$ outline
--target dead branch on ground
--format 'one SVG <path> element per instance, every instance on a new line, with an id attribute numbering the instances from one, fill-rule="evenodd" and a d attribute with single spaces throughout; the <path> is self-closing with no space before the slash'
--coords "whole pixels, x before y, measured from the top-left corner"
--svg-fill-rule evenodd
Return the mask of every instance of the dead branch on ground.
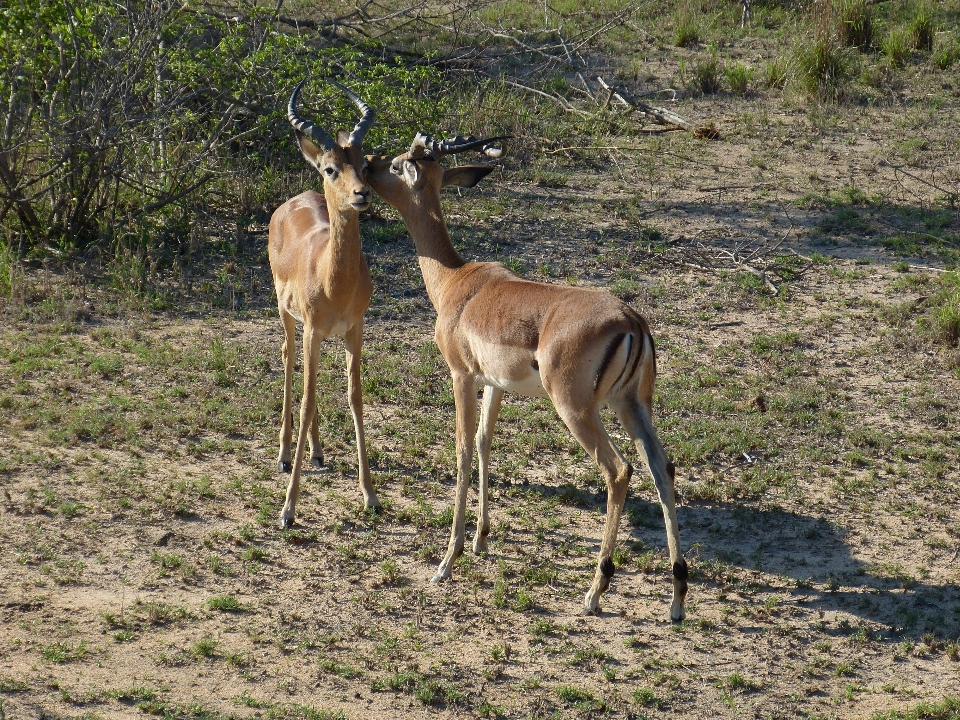
<path id="1" fill-rule="evenodd" d="M 696 127 L 680 116 L 665 108 L 652 106 L 630 97 L 628 92 L 610 85 L 598 76 L 597 81 L 608 93 L 608 100 L 615 99 L 633 112 L 637 112 L 650 121 L 660 125 L 665 125 L 684 130 L 704 139 L 720 139 L 719 130 L 712 124 L 700 127 Z"/>

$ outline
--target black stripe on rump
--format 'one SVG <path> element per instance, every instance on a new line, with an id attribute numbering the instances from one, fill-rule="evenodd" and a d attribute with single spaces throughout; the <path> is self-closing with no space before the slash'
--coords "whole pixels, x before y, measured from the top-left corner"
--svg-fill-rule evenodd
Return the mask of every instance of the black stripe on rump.
<path id="1" fill-rule="evenodd" d="M 629 371 L 626 376 L 624 383 L 625 386 L 629 386 L 633 381 L 642 357 L 644 353 L 644 345 L 647 338 L 646 334 L 640 333 L 640 341 L 637 353 L 635 355 Z"/>
<path id="2" fill-rule="evenodd" d="M 598 372 L 595 379 L 594 390 L 596 391 L 602 378 L 603 378 L 612 359 L 624 337 L 624 333 L 618 333 L 609 343 L 604 355 Z"/>

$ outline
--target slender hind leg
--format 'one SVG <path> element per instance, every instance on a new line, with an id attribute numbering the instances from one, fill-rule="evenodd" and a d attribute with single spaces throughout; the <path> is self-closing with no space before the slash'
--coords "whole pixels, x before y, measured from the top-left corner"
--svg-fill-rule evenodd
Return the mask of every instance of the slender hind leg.
<path id="1" fill-rule="evenodd" d="M 368 462 L 363 421 L 363 409 L 360 372 L 360 365 L 363 330 L 363 319 L 343 335 L 346 352 L 348 388 L 348 398 L 355 428 L 358 456 L 358 477 L 360 489 L 364 498 L 365 509 L 379 510 L 381 507 L 372 484 Z"/>
<path id="2" fill-rule="evenodd" d="M 488 509 L 488 487 L 489 457 L 495 425 L 504 394 L 504 390 L 491 386 L 485 386 L 476 441 L 479 464 L 478 493 L 478 515 L 477 532 L 473 542 L 473 554 L 480 554 L 487 551 L 487 539 L 490 527 Z"/>
<path id="3" fill-rule="evenodd" d="M 293 423 L 292 410 L 292 387 L 296 352 L 295 347 L 295 339 L 296 319 L 281 307 L 279 311 L 284 333 L 284 338 L 281 353 L 284 371 L 283 406 L 281 418 L 281 427 L 279 436 L 280 446 L 278 461 L 278 468 L 280 472 L 291 472 L 292 467 L 291 460 L 292 430 Z"/>
<path id="4" fill-rule="evenodd" d="M 608 492 L 606 516 L 598 561 L 593 582 L 584 599 L 584 614 L 593 614 L 599 610 L 600 597 L 608 588 L 615 571 L 612 555 L 615 549 L 620 520 L 632 472 L 632 468 L 613 443 L 601 422 L 598 408 L 572 410 L 578 406 L 573 402 L 554 402 L 561 418 L 581 445 L 597 463 L 606 482 Z"/>
<path id="5" fill-rule="evenodd" d="M 679 531 L 675 500 L 674 466 L 667 458 L 666 453 L 654 429 L 652 421 L 652 408 L 650 402 L 630 402 L 615 408 L 618 418 L 633 440 L 637 450 L 654 480 L 663 512 L 673 577 L 673 594 L 670 615 L 672 621 L 679 622 L 685 618 L 684 604 L 687 590 L 688 566 L 680 550 Z"/>

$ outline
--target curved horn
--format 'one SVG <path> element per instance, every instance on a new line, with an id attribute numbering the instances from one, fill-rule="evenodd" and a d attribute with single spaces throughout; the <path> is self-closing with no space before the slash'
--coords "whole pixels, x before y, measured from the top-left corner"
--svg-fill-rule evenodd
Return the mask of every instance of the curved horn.
<path id="1" fill-rule="evenodd" d="M 332 79 L 328 79 L 329 82 L 337 87 L 346 94 L 351 101 L 355 104 L 362 114 L 362 116 L 355 126 L 349 137 L 349 143 L 356 147 L 360 147 L 367 132 L 373 124 L 375 119 L 375 112 L 362 99 L 340 83 Z"/>
<path id="2" fill-rule="evenodd" d="M 437 155 L 453 154 L 479 148 L 490 157 L 499 157 L 502 153 L 502 149 L 494 147 L 491 143 L 512 138 L 512 136 L 499 136 L 477 140 L 474 136 L 463 137 L 459 135 L 444 141 L 435 141 L 431 136 L 418 132 L 410 148 L 410 154 L 416 155 L 422 152 L 421 148 Z"/>
<path id="3" fill-rule="evenodd" d="M 297 130 L 303 133 L 320 146 L 324 152 L 328 151 L 337 145 L 335 140 L 325 131 L 311 122 L 302 118 L 297 114 L 296 107 L 301 89 L 306 81 L 306 77 L 296 87 L 292 94 L 288 104 L 287 117 L 293 127 Z"/>

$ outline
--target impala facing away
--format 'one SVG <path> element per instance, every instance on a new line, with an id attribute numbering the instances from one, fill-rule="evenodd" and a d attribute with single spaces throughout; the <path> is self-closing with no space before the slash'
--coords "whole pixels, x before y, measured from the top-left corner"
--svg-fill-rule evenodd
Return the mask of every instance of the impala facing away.
<path id="1" fill-rule="evenodd" d="M 309 190 L 287 201 L 273 213 L 269 227 L 269 259 L 285 336 L 282 351 L 284 370 L 284 390 L 278 469 L 292 473 L 280 519 L 282 528 L 293 523 L 308 432 L 312 464 L 323 466 L 317 411 L 317 374 L 322 340 L 333 335 L 342 336 L 346 351 L 349 403 L 355 427 L 359 465 L 359 482 L 366 508 L 380 508 L 371 481 L 365 446 L 360 375 L 363 317 L 369 305 L 372 289 L 370 274 L 360 246 L 359 213 L 369 208 L 372 193 L 363 180 L 365 161 L 362 151 L 362 139 L 374 121 L 374 112 L 361 99 L 336 82 L 363 114 L 352 132 L 340 131 L 336 140 L 316 125 L 299 117 L 296 108 L 302 81 L 293 92 L 288 105 L 288 116 L 305 159 L 322 174 L 324 195 Z M 303 323 L 304 386 L 297 444 L 291 469 L 292 411 L 292 384 L 295 356 L 296 321 Z"/>
<path id="2" fill-rule="evenodd" d="M 484 147 L 493 140 L 456 139 L 439 143 L 418 132 L 408 152 L 393 158 L 368 156 L 366 178 L 377 194 L 398 210 L 414 240 L 426 288 L 438 315 L 434 337 L 452 375 L 456 411 L 457 485 L 453 523 L 448 548 L 432 581 L 450 579 L 454 562 L 462 552 L 465 540 L 465 513 L 476 423 L 478 387 L 484 386 L 480 423 L 476 435 L 479 460 L 478 525 L 472 551 L 485 552 L 489 530 L 487 487 L 491 441 L 504 391 L 550 398 L 564 423 L 601 469 L 608 488 L 606 520 L 594 581 L 584 600 L 584 613 L 595 613 L 615 571 L 612 557 L 632 468 L 613 443 L 601 423 L 599 411 L 606 404 L 614 410 L 647 465 L 656 485 L 665 518 L 674 589 L 670 616 L 673 621 L 683 620 L 688 571 L 680 550 L 674 488 L 674 471 L 652 425 L 652 402 L 655 373 L 655 352 L 648 326 L 640 315 L 607 292 L 526 281 L 495 262 L 464 262 L 452 244 L 442 216 L 439 190 L 445 186 L 473 187 L 492 170 L 492 166 L 463 166 L 445 169 L 438 162 L 439 156 Z"/>

